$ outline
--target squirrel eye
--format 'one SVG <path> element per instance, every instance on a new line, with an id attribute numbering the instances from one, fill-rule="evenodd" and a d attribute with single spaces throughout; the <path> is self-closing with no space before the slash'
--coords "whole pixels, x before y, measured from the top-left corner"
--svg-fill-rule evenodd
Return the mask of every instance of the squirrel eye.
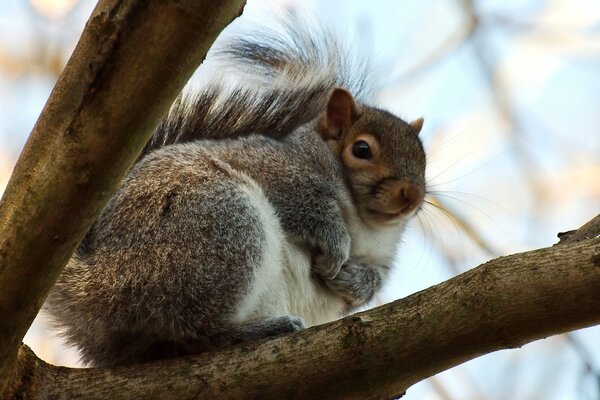
<path id="1" fill-rule="evenodd" d="M 361 140 L 356 142 L 353 145 L 352 152 L 355 157 L 360 159 L 364 159 L 367 160 L 372 158 L 372 153 L 370 148 L 367 142 Z"/>

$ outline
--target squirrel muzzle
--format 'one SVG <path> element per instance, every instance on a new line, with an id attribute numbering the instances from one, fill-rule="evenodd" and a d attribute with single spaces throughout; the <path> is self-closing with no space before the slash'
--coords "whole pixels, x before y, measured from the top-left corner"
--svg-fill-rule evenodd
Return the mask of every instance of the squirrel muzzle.
<path id="1" fill-rule="evenodd" d="M 398 220 L 410 217 L 420 206 L 424 199 L 424 189 L 419 185 L 408 180 L 400 179 L 389 179 L 377 186 L 375 198 L 371 201 L 367 208 L 372 217 L 379 222 L 392 223 Z"/>

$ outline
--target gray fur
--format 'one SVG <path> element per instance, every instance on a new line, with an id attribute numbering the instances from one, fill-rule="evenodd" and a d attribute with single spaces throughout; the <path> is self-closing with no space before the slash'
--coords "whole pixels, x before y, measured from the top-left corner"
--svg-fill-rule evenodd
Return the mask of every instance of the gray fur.
<path id="1" fill-rule="evenodd" d="M 237 304 L 252 282 L 252 270 L 260 265 L 261 249 L 265 246 L 262 225 L 244 193 L 239 190 L 240 181 L 198 147 L 175 146 L 151 155 L 133 169 L 121 189 L 104 210 L 91 229 L 78 253 L 68 265 L 49 300 L 50 311 L 66 328 L 67 337 L 81 348 L 84 360 L 98 364 L 119 364 L 122 359 L 137 358 L 139 354 L 129 354 L 130 342 L 135 341 L 144 353 L 143 342 L 180 342 L 184 339 L 206 336 L 225 330 Z"/>
<path id="2" fill-rule="evenodd" d="M 324 110 L 329 94 L 334 87 L 345 87 L 360 101 L 368 101 L 371 94 L 369 67 L 365 58 L 356 56 L 342 45 L 337 37 L 321 27 L 311 27 L 291 16 L 283 22 L 283 33 L 267 29 L 257 30 L 221 40 L 211 53 L 213 57 L 218 59 L 226 75 L 243 76 L 243 81 L 253 81 L 248 85 L 237 85 L 232 88 L 220 81 L 211 82 L 197 92 L 182 94 L 159 125 L 155 133 L 141 155 L 166 145 L 204 139 L 229 139 L 254 133 L 280 138 L 284 137 L 297 128 L 311 121 Z"/>
<path id="3" fill-rule="evenodd" d="M 266 97 L 249 97 L 254 88 L 220 92 L 215 85 L 188 104 L 183 98 L 174 107 L 120 188 L 90 229 L 52 291 L 45 307 L 69 342 L 79 347 L 83 360 L 92 365 L 121 365 L 202 352 L 226 345 L 292 331 L 340 317 L 343 313 L 370 300 L 386 279 L 405 220 L 383 228 L 366 224 L 361 211 L 362 198 L 377 199 L 385 182 L 365 182 L 346 169 L 339 156 L 317 133 L 318 119 L 325 109 L 329 90 L 341 80 L 329 61 L 313 84 L 285 87 L 266 87 Z M 386 179 L 408 179 L 423 186 L 425 162 L 422 145 L 407 123 L 389 113 L 363 105 L 364 113 L 353 129 L 372 133 L 382 145 L 382 161 L 391 173 Z M 296 82 L 308 82 L 306 71 L 314 52 L 309 49 L 300 57 L 288 48 L 241 41 L 241 48 L 231 47 L 230 56 L 238 63 L 264 63 L 255 68 L 270 71 L 275 77 L 283 64 L 303 63 L 292 76 Z M 298 51 L 308 44 L 297 40 Z M 281 74 L 286 76 L 292 68 L 288 65 Z"/>
<path id="4" fill-rule="evenodd" d="M 362 305 L 368 303 L 381 288 L 383 283 L 383 279 L 379 269 L 375 266 L 363 265 L 354 261 L 347 261 L 341 268 L 339 272 L 334 278 L 324 280 L 325 284 L 338 293 L 348 302 L 349 310 Z M 387 269 L 387 267 L 382 268 Z"/>
<path id="5" fill-rule="evenodd" d="M 211 342 L 221 347 L 239 343 L 263 338 L 287 333 L 300 331 L 306 328 L 304 320 L 300 317 L 288 316 L 272 317 L 256 321 L 252 321 L 246 324 L 235 327 L 225 332 L 214 335 L 210 338 Z"/>

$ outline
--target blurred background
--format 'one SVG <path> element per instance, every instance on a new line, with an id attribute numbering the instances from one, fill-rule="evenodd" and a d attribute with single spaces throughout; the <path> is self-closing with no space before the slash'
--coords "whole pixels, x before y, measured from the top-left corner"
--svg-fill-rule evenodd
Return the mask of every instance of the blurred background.
<path id="1" fill-rule="evenodd" d="M 336 29 L 348 44 L 371 59 L 377 89 L 376 104 L 409 120 L 426 117 L 422 135 L 428 154 L 429 205 L 414 220 L 401 247 L 394 279 L 375 303 L 387 302 L 436 284 L 496 256 L 552 245 L 558 232 L 575 229 L 600 212 L 600 1 L 588 0 L 471 1 L 437 0 L 422 2 L 403 0 L 342 1 L 324 0 L 249 0 L 243 16 L 234 25 L 272 25 L 277 16 L 291 9 Z M 14 164 L 56 80 L 75 45 L 95 2 L 87 0 L 17 0 L 0 2 L 0 194 L 4 189 Z M 449 370 L 410 388 L 404 399 L 512 399 L 600 399 L 600 326 L 538 341 L 517 350 L 496 352 Z M 40 316 L 24 339 L 43 360 L 69 366 L 79 365 L 76 351 L 64 347 Z"/>

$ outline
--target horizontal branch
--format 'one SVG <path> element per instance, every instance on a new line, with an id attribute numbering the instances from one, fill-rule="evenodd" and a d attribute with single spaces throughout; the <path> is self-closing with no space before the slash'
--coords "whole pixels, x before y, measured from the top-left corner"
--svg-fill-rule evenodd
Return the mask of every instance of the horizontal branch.
<path id="1" fill-rule="evenodd" d="M 324 325 L 265 341 L 243 344 L 214 353 L 141 365 L 108 369 L 74 369 L 54 367 L 40 361 L 29 351 L 22 349 L 19 376 L 27 377 L 19 390 L 31 399 L 44 397 L 94 399 L 156 398 L 161 399 L 380 399 L 398 396 L 415 383 L 458 364 L 496 350 L 519 347 L 529 342 L 552 335 L 600 323 L 600 237 L 495 259 L 445 282 L 395 302 Z"/>
<path id="2" fill-rule="evenodd" d="M 0 204 L 0 392 L 15 361 L 20 343 L 50 289 L 78 243 L 104 205 L 117 189 L 119 183 L 138 155 L 160 119 L 204 57 L 217 35 L 241 10 L 242 0 L 215 1 L 211 0 L 194 1 L 100 0 L 90 18 L 75 50 L 57 83 L 24 148 Z"/>

